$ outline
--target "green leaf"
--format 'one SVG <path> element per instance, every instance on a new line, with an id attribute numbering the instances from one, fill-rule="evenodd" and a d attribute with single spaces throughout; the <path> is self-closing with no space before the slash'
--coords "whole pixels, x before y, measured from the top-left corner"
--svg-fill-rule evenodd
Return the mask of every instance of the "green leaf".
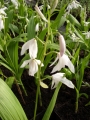
<path id="1" fill-rule="evenodd" d="M 59 83 L 53 95 L 48 107 L 42 119 L 43 120 L 49 120 L 51 114 L 54 108 L 58 94 L 60 88 L 62 84 L 63 83 Z"/>
<path id="2" fill-rule="evenodd" d="M 31 16 L 31 17 L 28 24 L 27 29 L 27 34 L 28 40 L 29 40 L 35 37 L 35 27 L 34 16 Z"/>
<path id="3" fill-rule="evenodd" d="M 0 78 L 0 116 L 2 120 L 27 120 L 27 118 L 23 109 L 21 105 L 16 97 L 6 83 Z"/>
<path id="4" fill-rule="evenodd" d="M 7 59 L 7 60 L 10 65 L 13 69 L 14 70 L 17 72 L 18 72 L 18 42 L 12 41 L 8 44 L 7 49 L 7 57 L 6 55 Z"/>
<path id="5" fill-rule="evenodd" d="M 57 29 L 60 28 L 64 23 L 65 22 L 65 18 L 63 16 L 65 11 L 65 7 L 66 7 L 66 5 L 59 11 L 59 13 L 53 23 L 53 21 L 51 26 L 54 29 L 55 28 Z M 64 18 L 64 19 L 63 18 Z M 63 21 L 62 21 L 63 20 Z"/>
<path id="6" fill-rule="evenodd" d="M 78 21 L 73 15 L 69 14 L 68 17 L 69 20 L 73 25 L 78 27 L 79 29 L 81 26 L 81 25 Z"/>
<path id="7" fill-rule="evenodd" d="M 12 10 L 8 10 L 7 17 L 5 20 L 5 33 L 8 31 L 9 27 L 9 25 L 13 19 L 13 10 L 11 9 Z"/>

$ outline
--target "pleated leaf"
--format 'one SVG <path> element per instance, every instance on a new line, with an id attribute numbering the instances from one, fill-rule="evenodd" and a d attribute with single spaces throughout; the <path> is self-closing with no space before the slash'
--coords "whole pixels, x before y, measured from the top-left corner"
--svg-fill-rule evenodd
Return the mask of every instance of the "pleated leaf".
<path id="1" fill-rule="evenodd" d="M 21 105 L 16 97 L 6 83 L 0 78 L 0 116 L 2 120 L 27 120 L 27 118 L 25 113 Z"/>

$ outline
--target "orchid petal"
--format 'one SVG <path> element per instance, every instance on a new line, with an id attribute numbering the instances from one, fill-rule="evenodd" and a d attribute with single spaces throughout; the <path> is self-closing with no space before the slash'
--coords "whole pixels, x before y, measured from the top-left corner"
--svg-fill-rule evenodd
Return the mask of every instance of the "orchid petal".
<path id="1" fill-rule="evenodd" d="M 57 74 L 53 74 L 52 77 L 52 82 L 51 89 L 52 89 L 56 88 L 58 84 L 64 75 L 66 73 L 55 73 Z"/>
<path id="2" fill-rule="evenodd" d="M 70 88 L 73 88 L 74 90 L 74 84 L 69 80 L 65 77 L 61 79 L 60 82 L 61 82 Z"/>
<path id="3" fill-rule="evenodd" d="M 59 37 L 60 50 L 60 54 L 62 57 L 65 52 L 66 50 L 66 44 L 63 36 L 61 34 Z"/>
<path id="4" fill-rule="evenodd" d="M 64 73 L 55 73 L 57 74 L 53 74 L 52 77 L 52 82 L 51 89 L 52 89 L 56 88 L 59 82 L 61 82 L 70 88 L 74 88 L 74 84 L 69 80 L 65 77 L 64 78 Z"/>
<path id="5" fill-rule="evenodd" d="M 38 65 L 36 61 L 34 60 L 36 59 L 30 59 L 29 66 L 29 74 L 30 76 L 34 76 L 34 75 L 38 70 Z"/>
<path id="6" fill-rule="evenodd" d="M 19 67 L 21 68 L 25 67 L 29 62 L 31 60 L 25 60 L 21 66 Z"/>
<path id="7" fill-rule="evenodd" d="M 29 47 L 29 54 L 31 58 L 36 58 L 37 56 L 38 49 L 37 44 L 37 42 L 34 38 L 31 42 L 30 46 Z"/>
<path id="8" fill-rule="evenodd" d="M 53 61 L 51 65 L 50 66 L 50 67 L 54 65 L 58 60 L 59 59 L 58 56 L 58 54 L 54 62 Z"/>
<path id="9" fill-rule="evenodd" d="M 37 47 L 37 43 L 35 39 L 36 38 L 34 38 L 30 40 L 25 43 L 22 47 L 21 51 L 21 55 L 23 55 L 27 49 L 29 49 L 29 53 L 31 58 L 36 58 L 37 56 L 37 50 L 38 52 Z"/>

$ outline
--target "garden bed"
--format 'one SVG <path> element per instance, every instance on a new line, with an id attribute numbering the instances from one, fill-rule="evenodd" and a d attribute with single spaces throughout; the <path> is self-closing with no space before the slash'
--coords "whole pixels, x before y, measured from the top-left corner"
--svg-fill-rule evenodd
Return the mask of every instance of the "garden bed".
<path id="1" fill-rule="evenodd" d="M 90 100 L 90 88 L 88 87 L 82 87 L 81 92 L 89 94 L 88 95 L 88 99 L 84 96 L 80 97 L 79 102 L 79 108 L 77 113 L 75 113 L 75 94 L 76 96 L 75 90 L 69 88 L 63 85 L 59 92 L 57 99 L 57 101 L 54 109 L 50 118 L 50 120 L 54 120 L 52 119 L 55 118 L 55 120 L 89 120 L 90 118 L 90 104 L 89 106 L 85 106 Z M 23 102 L 18 91 L 17 90 L 15 83 L 13 87 L 14 88 L 12 88 L 15 94 L 19 100 L 22 105 L 22 107 L 23 107 L 26 114 L 28 118 L 28 120 L 32 120 L 34 112 L 36 89 L 36 85 L 34 83 L 34 78 L 29 76 L 28 77 L 28 73 L 29 72 L 25 71 L 22 77 L 23 82 L 25 87 L 27 91 L 28 96 L 25 96 L 23 92 L 23 96 L 25 101 L 25 105 Z M 49 89 L 51 88 L 45 89 L 41 88 L 42 98 L 42 104 L 43 104 L 41 108 L 39 104 L 38 106 L 37 115 L 37 119 L 35 120 L 42 120 L 42 118 L 49 103 L 53 94 L 54 90 Z M 87 69 L 85 73 L 86 79 L 84 79 L 90 81 L 90 77 L 88 80 L 89 75 L 89 71 Z"/>

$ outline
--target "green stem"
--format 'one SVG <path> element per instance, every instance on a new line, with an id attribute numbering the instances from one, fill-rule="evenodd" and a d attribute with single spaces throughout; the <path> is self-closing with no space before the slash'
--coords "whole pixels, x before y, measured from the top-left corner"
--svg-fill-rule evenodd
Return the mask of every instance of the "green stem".
<path id="1" fill-rule="evenodd" d="M 33 120 L 37 119 L 36 118 L 37 107 L 38 101 L 38 97 L 39 99 L 40 105 L 42 106 L 41 94 L 40 87 L 40 76 L 41 70 L 41 66 L 40 64 L 37 74 L 37 87 L 36 98 L 35 105 L 34 116 Z M 45 41 L 43 54 L 41 59 L 41 63 L 43 63 L 44 59 L 46 54 L 47 44 L 50 34 L 50 15 L 48 18 L 48 31 L 46 41 Z M 49 14 L 48 13 L 48 15 L 49 15 Z"/>
<path id="2" fill-rule="evenodd" d="M 26 96 L 27 96 L 27 93 L 23 84 L 20 78 L 19 81 L 23 89 Z"/>
<path id="3" fill-rule="evenodd" d="M 75 113 L 77 113 L 78 109 L 78 102 L 79 96 L 79 92 L 77 88 L 75 88 L 76 90 L 76 100 L 75 109 Z"/>
<path id="4" fill-rule="evenodd" d="M 34 112 L 34 116 L 33 120 L 37 119 L 36 118 L 37 107 L 38 101 L 38 97 L 40 90 L 40 86 L 39 81 L 38 79 L 37 90 L 36 94 L 35 107 Z"/>

